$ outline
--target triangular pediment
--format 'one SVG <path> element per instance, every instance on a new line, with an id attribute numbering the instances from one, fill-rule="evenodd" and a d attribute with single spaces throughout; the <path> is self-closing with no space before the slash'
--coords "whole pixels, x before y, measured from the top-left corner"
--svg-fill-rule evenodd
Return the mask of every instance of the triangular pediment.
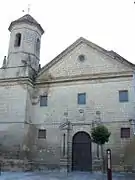
<path id="1" fill-rule="evenodd" d="M 129 62 L 125 59 L 116 53 L 112 51 L 108 51 L 85 39 L 81 37 L 65 50 L 50 62 L 42 68 L 38 75 L 37 80 L 66 78 L 77 76 L 83 76 L 91 74 L 98 74 L 115 73 L 132 71 L 135 69 L 135 65 Z"/>

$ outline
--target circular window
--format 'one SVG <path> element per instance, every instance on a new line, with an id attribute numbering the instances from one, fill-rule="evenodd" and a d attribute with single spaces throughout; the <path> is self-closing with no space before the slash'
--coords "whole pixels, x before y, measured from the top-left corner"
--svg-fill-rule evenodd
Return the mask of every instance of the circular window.
<path id="1" fill-rule="evenodd" d="M 85 55 L 79 55 L 79 57 L 78 57 L 81 62 L 85 60 Z"/>

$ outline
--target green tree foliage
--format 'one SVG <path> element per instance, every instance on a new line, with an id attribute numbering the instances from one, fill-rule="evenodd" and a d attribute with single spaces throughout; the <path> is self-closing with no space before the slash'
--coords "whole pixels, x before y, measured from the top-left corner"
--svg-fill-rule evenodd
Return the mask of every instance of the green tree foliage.
<path id="1" fill-rule="evenodd" d="M 98 126 L 93 128 L 91 134 L 93 142 L 97 144 L 102 145 L 109 141 L 109 138 L 111 134 L 108 130 L 107 127 L 106 127 L 103 125 L 98 125 Z"/>
<path id="2" fill-rule="evenodd" d="M 96 144 L 101 146 L 101 154 L 103 162 L 102 169 L 103 173 L 105 173 L 105 161 L 104 154 L 103 145 L 110 140 L 109 139 L 109 138 L 111 134 L 108 130 L 107 127 L 106 127 L 103 125 L 99 125 L 95 127 L 92 129 L 92 130 L 91 134 L 93 142 L 96 143 Z"/>

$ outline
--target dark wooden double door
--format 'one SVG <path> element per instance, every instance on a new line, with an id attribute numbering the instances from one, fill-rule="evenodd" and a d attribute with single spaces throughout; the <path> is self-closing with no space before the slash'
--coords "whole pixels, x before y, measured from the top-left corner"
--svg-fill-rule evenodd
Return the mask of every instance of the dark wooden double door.
<path id="1" fill-rule="evenodd" d="M 91 139 L 89 135 L 85 132 L 78 132 L 78 133 L 74 135 L 72 145 L 72 170 L 75 171 L 92 171 L 92 160 L 91 143 Z"/>

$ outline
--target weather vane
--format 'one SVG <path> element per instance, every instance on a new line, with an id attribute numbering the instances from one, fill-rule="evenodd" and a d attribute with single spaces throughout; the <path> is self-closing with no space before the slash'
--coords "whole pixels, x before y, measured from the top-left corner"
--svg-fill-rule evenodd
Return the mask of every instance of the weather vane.
<path id="1" fill-rule="evenodd" d="M 30 14 L 30 9 L 31 11 L 30 6 L 32 5 L 28 4 L 27 13 Z M 22 10 L 22 12 L 25 12 L 25 10 Z"/>

